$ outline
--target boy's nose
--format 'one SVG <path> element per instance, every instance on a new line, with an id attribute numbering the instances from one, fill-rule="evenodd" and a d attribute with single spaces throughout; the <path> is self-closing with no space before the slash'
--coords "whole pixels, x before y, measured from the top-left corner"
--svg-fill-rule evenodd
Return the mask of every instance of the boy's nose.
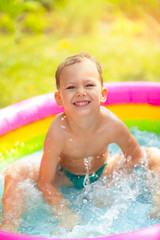
<path id="1" fill-rule="evenodd" d="M 85 90 L 82 88 L 78 88 L 80 89 L 77 89 L 76 95 L 79 96 L 85 96 L 86 94 Z"/>

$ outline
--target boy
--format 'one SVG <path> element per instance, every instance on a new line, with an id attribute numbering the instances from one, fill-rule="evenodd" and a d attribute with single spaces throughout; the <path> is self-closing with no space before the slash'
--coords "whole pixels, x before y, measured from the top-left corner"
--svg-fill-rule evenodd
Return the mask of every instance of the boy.
<path id="1" fill-rule="evenodd" d="M 91 56 L 84 52 L 65 59 L 59 66 L 56 72 L 56 76 L 57 92 L 55 92 L 55 99 L 59 107 L 64 107 L 64 112 L 56 116 L 49 129 L 44 144 L 44 150 L 40 166 L 40 168 L 33 163 L 31 164 L 17 163 L 8 169 L 5 173 L 5 188 L 3 198 L 3 215 L 5 219 L 2 224 L 4 230 L 8 226 L 13 227 L 13 231 L 17 228 L 20 223 L 16 225 L 5 216 L 12 215 L 19 220 L 22 213 L 22 207 L 17 207 L 12 203 L 16 201 L 17 205 L 21 206 L 23 202 L 23 191 L 18 187 L 18 183 L 26 178 L 30 178 L 35 180 L 39 189 L 42 193 L 45 201 L 52 206 L 62 211 L 61 214 L 68 213 L 72 214 L 67 208 L 66 202 L 62 201 L 63 197 L 58 187 L 60 185 L 75 185 L 76 187 L 83 188 L 86 182 L 86 175 L 88 176 L 87 181 L 92 182 L 96 181 L 99 177 L 106 175 L 111 176 L 119 163 L 123 160 L 123 168 L 127 168 L 130 171 L 134 166 L 138 164 L 147 156 L 149 169 L 160 171 L 160 151 L 155 148 L 150 148 L 142 150 L 123 122 L 111 112 L 105 108 L 99 105 L 107 100 L 107 89 L 103 87 L 102 71 L 98 62 Z M 110 157 L 107 152 L 108 145 L 113 142 L 119 145 L 123 153 Z M 13 191 L 13 186 L 17 187 Z M 160 202 L 156 199 L 156 204 Z"/>

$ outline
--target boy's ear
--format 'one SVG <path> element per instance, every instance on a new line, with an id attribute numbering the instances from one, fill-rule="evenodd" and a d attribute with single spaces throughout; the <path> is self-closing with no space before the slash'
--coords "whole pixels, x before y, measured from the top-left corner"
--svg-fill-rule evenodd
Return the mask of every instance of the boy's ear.
<path id="1" fill-rule="evenodd" d="M 101 92 L 100 102 L 103 103 L 107 100 L 107 95 L 108 91 L 107 88 L 103 88 Z"/>
<path id="2" fill-rule="evenodd" d="M 57 104 L 59 107 L 63 107 L 63 104 L 60 93 L 59 92 L 55 92 L 55 95 L 54 93 L 55 100 Z"/>

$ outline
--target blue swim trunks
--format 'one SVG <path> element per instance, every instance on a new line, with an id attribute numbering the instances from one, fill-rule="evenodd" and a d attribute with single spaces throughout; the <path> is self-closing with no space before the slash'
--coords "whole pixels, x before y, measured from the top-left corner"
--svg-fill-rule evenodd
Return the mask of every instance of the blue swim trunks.
<path id="1" fill-rule="evenodd" d="M 70 180 L 74 185 L 76 187 L 80 189 L 84 188 L 84 182 L 86 175 L 77 175 L 73 174 L 66 170 L 62 168 L 58 165 L 58 168 L 59 170 L 64 172 L 65 174 Z M 89 183 L 92 183 L 98 180 L 100 177 L 103 171 L 107 164 L 106 162 L 102 167 L 95 172 L 89 175 Z"/>

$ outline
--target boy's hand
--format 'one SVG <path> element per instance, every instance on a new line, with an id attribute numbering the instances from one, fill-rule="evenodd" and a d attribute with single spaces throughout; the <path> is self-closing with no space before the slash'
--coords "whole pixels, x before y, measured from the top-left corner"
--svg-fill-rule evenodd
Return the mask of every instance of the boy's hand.
<path id="1" fill-rule="evenodd" d="M 6 220 L 3 221 L 0 226 L 0 230 L 14 233 L 17 233 L 22 220 L 21 221 L 21 217 L 20 219 L 16 219 Z"/>
<path id="2" fill-rule="evenodd" d="M 72 210 L 68 209 L 61 214 L 63 214 L 61 218 L 60 219 L 59 226 L 62 227 L 68 228 L 68 229 L 70 232 L 73 228 L 81 223 L 81 221 L 80 217 L 77 212 L 76 212 Z"/>
<path id="3" fill-rule="evenodd" d="M 160 220 L 160 206 L 152 206 L 152 207 L 149 214 L 150 218 L 156 219 Z"/>
<path id="4" fill-rule="evenodd" d="M 160 196 L 153 196 L 153 204 L 150 211 L 149 216 L 150 214 L 150 218 L 152 218 L 160 220 Z"/>
<path id="5" fill-rule="evenodd" d="M 81 224 L 81 219 L 77 212 L 68 208 L 66 208 L 66 206 L 62 209 L 52 209 L 53 213 L 58 219 L 57 219 L 59 222 L 58 226 L 61 227 L 68 228 L 69 231 L 71 231 L 76 225 Z"/>

